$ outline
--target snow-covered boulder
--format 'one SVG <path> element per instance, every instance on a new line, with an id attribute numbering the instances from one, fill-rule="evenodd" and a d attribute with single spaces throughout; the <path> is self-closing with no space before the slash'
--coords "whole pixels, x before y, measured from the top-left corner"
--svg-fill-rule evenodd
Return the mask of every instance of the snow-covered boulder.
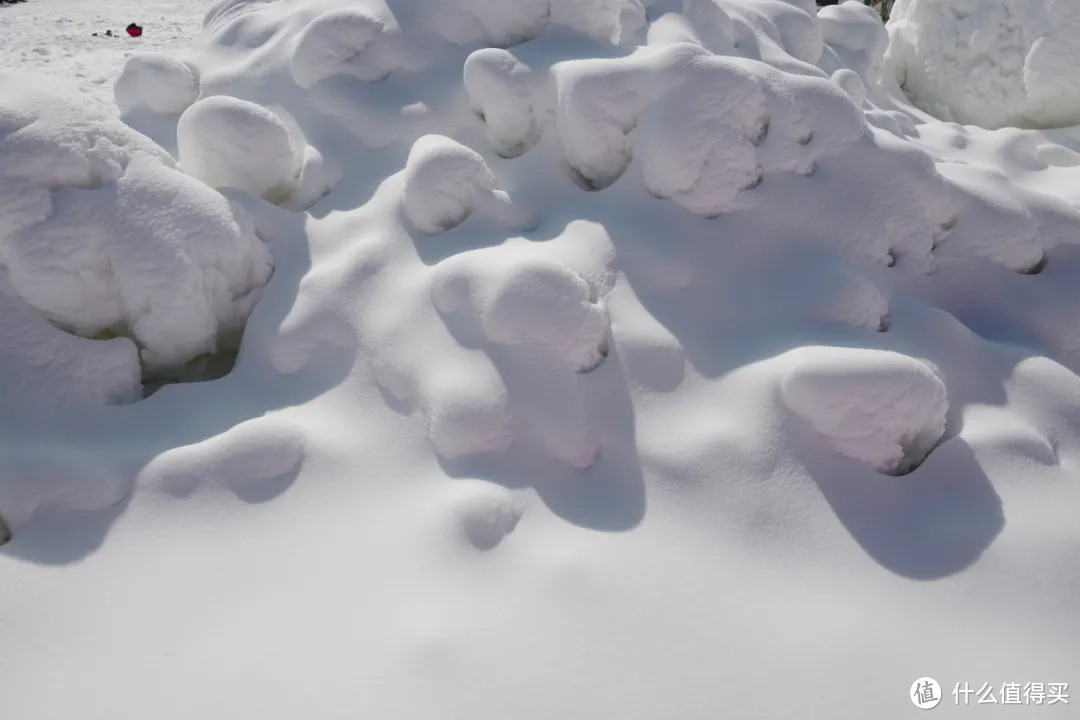
<path id="1" fill-rule="evenodd" d="M 198 101 L 181 114 L 177 129 L 178 156 L 181 168 L 214 188 L 230 187 L 245 190 L 272 202 L 285 201 L 296 186 L 300 175 L 303 152 L 283 120 L 265 107 L 231 96 L 214 96 Z"/>
<path id="2" fill-rule="evenodd" d="M 541 122 L 534 97 L 535 76 L 531 69 L 506 50 L 486 47 L 473 53 L 466 60 L 463 71 L 464 85 L 472 108 L 484 121 L 488 139 L 498 154 L 508 158 L 519 156 L 535 145 L 541 135 Z"/>
<path id="3" fill-rule="evenodd" d="M 404 172 L 403 208 L 406 216 L 417 229 L 426 234 L 436 234 L 454 227 L 462 222 L 478 208 L 490 216 L 511 226 L 525 227 L 531 221 L 526 213 L 511 204 L 509 196 L 497 187 L 496 179 L 482 157 L 473 150 L 449 138 L 439 135 L 427 135 L 419 139 L 412 145 Z"/>
<path id="4" fill-rule="evenodd" d="M 1080 53 L 1080 5 L 1073 0 L 897 0 L 890 24 L 892 39 L 889 52 L 907 93 L 925 109 L 944 118 L 994 128 L 1006 125 L 1029 126 L 1080 124 L 1080 78 L 1075 71 L 1075 62 Z"/>
<path id="5" fill-rule="evenodd" d="M 606 340 L 610 322 L 606 308 L 595 299 L 593 289 L 585 279 L 560 263 L 544 258 L 517 255 L 513 253 L 476 251 L 453 258 L 438 265 L 432 293 L 436 307 L 446 315 L 465 315 L 487 342 L 517 348 L 549 358 L 557 365 L 585 372 L 600 363 L 607 352 Z"/>
<path id="6" fill-rule="evenodd" d="M 215 349 L 219 334 L 243 325 L 257 291 L 269 277 L 271 264 L 268 252 L 256 235 L 250 220 L 220 194 L 173 168 L 169 154 L 122 124 L 80 92 L 32 77 L 0 73 L 0 260 L 7 267 L 10 283 L 28 304 L 58 326 L 91 336 L 104 330 L 130 335 L 141 348 L 143 361 L 150 366 L 170 366 Z"/>
<path id="7" fill-rule="evenodd" d="M 199 92 L 199 82 L 197 74 L 191 65 L 166 55 L 157 53 L 137 54 L 129 58 L 114 86 L 115 100 L 122 113 L 126 113 L 143 106 L 156 113 L 171 115 L 179 115 L 197 100 Z"/>
<path id="8" fill-rule="evenodd" d="M 944 434 L 948 404 L 946 387 L 935 371 L 926 363 L 896 352 L 876 350 L 812 346 L 791 351 L 785 358 L 791 368 L 780 384 L 783 401 L 791 411 L 806 421 L 838 451 L 863 462 L 886 474 L 905 474 L 921 463 Z"/>

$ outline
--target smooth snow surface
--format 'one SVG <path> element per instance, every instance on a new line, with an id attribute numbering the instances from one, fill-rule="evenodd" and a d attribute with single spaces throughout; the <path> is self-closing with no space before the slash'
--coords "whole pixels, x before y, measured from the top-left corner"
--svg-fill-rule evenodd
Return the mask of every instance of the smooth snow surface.
<path id="1" fill-rule="evenodd" d="M 945 692 L 938 716 L 966 716 L 950 696 L 954 684 L 1068 682 L 1080 662 L 1080 527 L 1080 128 L 1065 110 L 1070 76 L 1053 69 L 1080 60 L 1062 23 L 1027 24 L 1037 9 L 1061 13 L 1070 2 L 899 2 L 889 29 L 859 0 L 817 10 L 810 0 L 226 0 L 154 8 L 179 27 L 197 10 L 205 29 L 176 47 L 139 43 L 99 64 L 116 86 L 91 98 L 41 71 L 74 76 L 104 57 L 76 42 L 62 65 L 21 52 L 102 14 L 140 20 L 125 0 L 35 0 L 0 10 L 16 38 L 0 47 L 0 340 L 0 537 L 12 533 L 0 556 L 0 713 L 15 720 L 249 718 L 747 720 L 910 718 L 912 681 L 934 676 Z M 242 335 L 232 372 L 214 381 L 160 385 L 211 366 Z M 1023 717 L 1068 718 L 1072 704 L 1018 708 Z M 939 118 L 1061 127 L 985 129 Z M 976 67 L 972 47 L 992 47 L 994 68 Z M 927 28 L 939 10 L 955 44 Z M 918 71 L 942 100 L 920 95 Z M 965 73 L 979 91 L 948 88 Z"/>

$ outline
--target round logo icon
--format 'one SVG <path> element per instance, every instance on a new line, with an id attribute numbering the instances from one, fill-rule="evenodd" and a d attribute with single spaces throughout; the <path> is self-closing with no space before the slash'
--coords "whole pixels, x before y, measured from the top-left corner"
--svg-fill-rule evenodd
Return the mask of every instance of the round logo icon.
<path id="1" fill-rule="evenodd" d="M 921 709 L 931 709 L 937 706 L 940 702 L 942 697 L 941 688 L 938 682 L 932 678 L 926 677 L 922 677 L 915 681 L 911 686 L 909 697 L 915 706 Z"/>

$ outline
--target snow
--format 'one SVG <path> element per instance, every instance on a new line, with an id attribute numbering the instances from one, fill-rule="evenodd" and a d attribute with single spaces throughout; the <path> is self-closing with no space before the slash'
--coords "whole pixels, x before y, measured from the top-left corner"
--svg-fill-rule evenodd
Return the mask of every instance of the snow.
<path id="1" fill-rule="evenodd" d="M 1080 640 L 1075 599 L 1080 409 L 1080 118 L 1070 116 L 1071 4 L 901 1 L 888 27 L 859 0 L 817 10 L 809 0 L 227 0 L 186 3 L 36 0 L 0 9 L 9 37 L 0 50 L 0 444 L 0 630 L 0 695 L 11 718 L 349 717 L 412 718 L 905 718 L 913 679 L 932 675 L 947 693 L 938 711 L 949 717 L 954 683 L 1070 682 Z M 144 38 L 92 38 L 88 32 L 143 23 Z M 1033 718 L 1067 716 L 1065 707 L 1027 707 Z"/>
<path id="2" fill-rule="evenodd" d="M 284 122 L 269 110 L 254 103 L 226 96 L 212 96 L 195 103 L 180 116 L 177 128 L 178 157 L 182 168 L 211 187 L 241 189 L 272 201 L 285 199 L 292 190 L 300 171 L 301 157 Z"/>
<path id="3" fill-rule="evenodd" d="M 791 370 L 781 384 L 782 396 L 788 407 L 829 440 L 838 451 L 869 464 L 880 472 L 888 474 L 905 474 L 921 463 L 944 434 L 948 407 L 946 386 L 929 366 L 910 357 L 887 351 L 806 347 L 790 352 Z"/>
<path id="4" fill-rule="evenodd" d="M 994 128 L 1004 126 L 1056 126 L 1080 124 L 1080 81 L 1072 71 L 1080 45 L 1080 6 L 1068 0 L 898 0 L 893 13 L 891 59 L 909 94 L 923 108 L 949 119 Z"/>
<path id="5" fill-rule="evenodd" d="M 111 116 L 100 105 L 71 88 L 30 75 L 0 72 L 0 187 L 7 199 L 0 224 L 0 253 L 10 281 L 23 300 L 58 325 L 89 337 L 106 330 L 129 334 L 139 344 L 143 361 L 150 367 L 171 367 L 216 349 L 219 336 L 240 327 L 270 272 L 271 260 L 242 208 L 231 206 L 224 197 L 174 169 L 171 156 Z"/>
<path id="6" fill-rule="evenodd" d="M 116 103 L 123 114 L 144 106 L 155 113 L 179 115 L 196 101 L 199 89 L 198 78 L 190 65 L 160 53 L 148 53 L 131 56 L 114 85 Z"/>

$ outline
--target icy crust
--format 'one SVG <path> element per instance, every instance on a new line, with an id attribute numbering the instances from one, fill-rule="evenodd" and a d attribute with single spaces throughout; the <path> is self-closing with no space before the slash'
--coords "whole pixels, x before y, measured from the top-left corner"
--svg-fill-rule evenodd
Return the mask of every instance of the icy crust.
<path id="1" fill-rule="evenodd" d="M 1075 71 L 1075 61 L 1080 52 L 1080 6 L 1072 0 L 898 0 L 892 14 L 890 56 L 907 93 L 923 108 L 940 117 L 991 128 L 1006 126 L 1060 126 L 1080 123 L 1080 80 Z"/>
<path id="2" fill-rule="evenodd" d="M 28 304 L 58 326 L 89 337 L 104 331 L 129 335 L 140 346 L 142 361 L 150 368 L 170 367 L 216 349 L 219 336 L 242 326 L 258 290 L 270 276 L 271 260 L 245 213 L 205 185 L 173 168 L 173 160 L 151 141 L 125 127 L 82 94 L 30 76 L 0 73 L 0 257 L 13 287 Z"/>
<path id="3" fill-rule="evenodd" d="M 828 440 L 837 451 L 868 464 L 884 474 L 898 475 L 909 472 L 922 462 L 944 434 L 948 403 L 945 385 L 935 371 L 924 362 L 891 351 L 809 346 L 792 351 L 784 357 L 792 366 L 781 385 L 782 396 L 787 407 Z"/>

